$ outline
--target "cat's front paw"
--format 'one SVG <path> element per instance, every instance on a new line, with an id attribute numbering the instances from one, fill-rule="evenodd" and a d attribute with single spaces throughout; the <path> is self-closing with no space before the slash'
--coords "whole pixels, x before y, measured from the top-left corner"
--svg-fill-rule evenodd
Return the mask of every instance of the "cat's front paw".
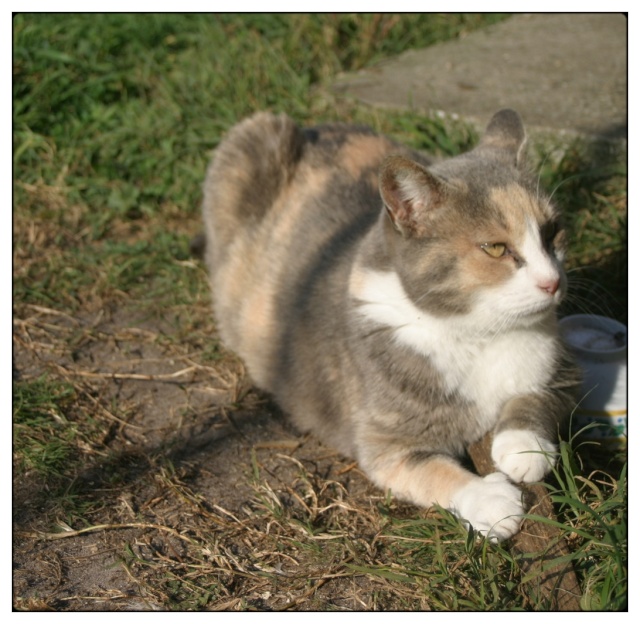
<path id="1" fill-rule="evenodd" d="M 492 445 L 492 458 L 499 470 L 505 474 L 513 481 L 517 483 L 524 482 L 529 483 L 541 480 L 551 469 L 555 459 L 553 454 L 557 451 L 556 445 L 538 436 L 534 432 L 526 430 L 507 430 L 498 434 L 495 438 Z"/>
<path id="2" fill-rule="evenodd" d="M 464 522 L 469 524 L 477 531 L 492 540 L 501 541 L 510 537 L 518 531 L 522 522 L 524 510 L 522 502 L 522 491 L 511 483 L 504 474 L 496 472 L 483 478 L 477 477 L 457 492 L 451 502 L 450 509 Z"/>

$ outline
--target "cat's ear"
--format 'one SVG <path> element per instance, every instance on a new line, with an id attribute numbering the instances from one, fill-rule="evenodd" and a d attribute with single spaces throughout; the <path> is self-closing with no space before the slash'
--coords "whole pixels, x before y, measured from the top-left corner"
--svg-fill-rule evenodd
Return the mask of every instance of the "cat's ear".
<path id="1" fill-rule="evenodd" d="M 431 210 L 441 205 L 444 197 L 445 183 L 422 166 L 408 159 L 398 155 L 392 155 L 386 159 L 380 169 L 379 182 L 380 193 L 389 216 L 396 229 L 405 236 L 420 236 L 426 234 L 427 230 L 426 217 Z"/>
<path id="2" fill-rule="evenodd" d="M 523 123 L 519 114 L 515 111 L 511 109 L 503 109 L 494 114 L 487 127 L 478 147 L 498 150 L 504 154 L 507 159 L 517 166 L 523 164 L 524 158 L 524 148 L 526 141 L 526 135 Z"/>

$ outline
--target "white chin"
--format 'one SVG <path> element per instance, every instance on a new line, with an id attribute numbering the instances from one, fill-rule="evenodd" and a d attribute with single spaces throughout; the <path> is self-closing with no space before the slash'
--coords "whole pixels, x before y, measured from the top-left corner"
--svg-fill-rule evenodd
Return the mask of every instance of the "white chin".
<path id="1" fill-rule="evenodd" d="M 552 299 L 551 301 L 531 306 L 521 312 L 521 319 L 527 324 L 535 322 L 552 313 L 555 308 L 555 303 Z"/>

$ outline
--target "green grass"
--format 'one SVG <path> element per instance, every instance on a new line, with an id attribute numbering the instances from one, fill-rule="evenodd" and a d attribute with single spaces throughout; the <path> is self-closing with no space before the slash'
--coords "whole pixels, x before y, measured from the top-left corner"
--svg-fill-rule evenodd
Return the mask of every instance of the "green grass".
<path id="1" fill-rule="evenodd" d="M 442 41 L 502 18 L 498 15 L 153 15 L 19 14 L 13 21 L 14 316 L 26 329 L 15 349 L 37 351 L 42 374 L 16 379 L 13 388 L 14 475 L 35 480 L 43 487 L 38 509 L 54 526 L 58 517 L 74 527 L 100 523 L 101 504 L 114 516 L 121 492 L 146 479 L 178 510 L 176 524 L 191 540 L 180 555 L 132 542 L 123 549 L 122 560 L 156 605 L 169 609 L 197 610 L 223 604 L 229 608 L 260 609 L 268 593 L 306 595 L 315 609 L 329 608 L 311 589 L 330 576 L 361 587 L 371 609 L 528 610 L 543 608 L 522 591 L 522 573 L 508 547 L 478 541 L 444 510 L 420 516 L 391 501 L 348 500 L 342 484 L 300 468 L 294 486 L 275 482 L 256 458 L 247 479 L 254 489 L 251 521 L 240 525 L 204 501 L 185 466 L 174 470 L 159 451 L 125 459 L 110 446 L 119 436 L 130 409 L 124 400 L 63 374 L 47 364 L 59 348 L 71 361 L 80 346 L 101 339 L 90 323 L 112 310 L 133 310 L 149 317 L 173 318 L 172 330 L 155 331 L 154 342 L 211 367 L 227 357 L 212 337 L 206 276 L 201 265 L 189 257 L 188 240 L 199 231 L 200 190 L 210 152 L 233 123 L 258 109 L 284 110 L 304 125 L 334 120 L 364 122 L 413 146 L 445 157 L 472 147 L 478 134 L 466 124 L 368 108 L 336 100 L 327 87 L 338 72 L 358 69 L 393 54 Z M 577 142 L 558 161 L 535 149 L 532 164 L 563 209 L 573 235 L 568 260 L 571 291 L 564 312 L 600 312 L 627 322 L 626 162 L 623 155 Z M 626 460 L 622 455 L 599 471 L 593 453 L 574 442 L 562 448 L 561 461 L 549 485 L 582 588 L 584 609 L 624 609 L 627 592 Z M 52 315 L 68 315 L 71 330 L 29 320 L 34 311 L 45 308 Z M 102 465 L 101 490 L 95 494 L 86 478 L 78 479 L 85 467 Z M 284 580 L 276 570 L 294 557 L 300 571 Z M 154 523 L 163 524 L 165 517 L 159 511 Z"/>
<path id="2" fill-rule="evenodd" d="M 627 289 L 628 285 L 627 256 L 627 170 L 625 156 L 606 144 L 591 144 L 576 140 L 557 164 L 549 165 L 544 152 L 538 155 L 541 160 L 541 183 L 552 193 L 554 200 L 562 209 L 569 232 L 570 246 L 567 266 L 570 288 L 561 313 L 594 313 L 615 318 L 627 324 Z"/>
<path id="3" fill-rule="evenodd" d="M 103 507 L 103 501 L 78 488 L 75 481 L 78 474 L 92 465 L 97 456 L 101 455 L 100 443 L 109 427 L 89 409 L 80 409 L 81 393 L 69 382 L 46 374 L 34 379 L 13 381 L 13 444 L 14 494 L 26 502 L 16 507 L 14 513 L 19 515 L 28 507 L 35 506 L 39 512 L 61 521 L 62 525 L 82 523 Z"/>
<path id="4" fill-rule="evenodd" d="M 580 442 L 575 438 L 572 443 L 564 442 L 560 450 L 561 461 L 554 471 L 555 483 L 550 482 L 548 486 L 557 509 L 559 521 L 572 549 L 571 559 L 586 588 L 581 605 L 584 610 L 624 610 L 627 606 L 628 595 L 627 508 L 628 493 L 627 486 L 627 469 L 624 453 L 609 452 L 609 457 L 618 462 L 616 469 L 610 470 L 597 469 L 585 474 L 584 466 L 578 465 L 577 460 L 580 456 Z"/>
<path id="5" fill-rule="evenodd" d="M 49 295 L 52 289 L 70 292 L 63 304 L 71 306 L 92 276 L 91 244 L 113 237 L 136 250 L 136 233 L 178 225 L 185 216 L 197 214 L 202 180 L 208 156 L 228 127 L 247 114 L 262 108 L 285 110 L 303 124 L 336 118 L 335 105 L 322 88 L 339 71 L 354 69 L 409 47 L 427 45 L 500 18 L 492 15 L 322 16 L 288 15 L 218 16 L 180 15 L 18 15 L 14 21 L 14 156 L 16 225 L 55 226 L 55 234 L 43 242 L 49 252 L 34 272 L 16 280 L 17 298 L 56 305 Z M 567 155 L 559 167 L 543 169 L 543 180 L 551 189 L 560 184 L 555 197 L 564 204 L 579 243 L 572 251 L 571 267 L 615 262 L 618 273 L 624 273 L 626 242 L 620 238 L 625 229 L 625 161 L 585 163 L 581 150 Z M 417 147 L 446 156 L 471 147 L 477 135 L 462 126 L 400 113 L 385 113 L 352 107 L 339 116 L 370 124 Z M 166 228 L 155 257 L 165 272 L 182 273 L 165 252 L 185 247 L 187 232 Z M 104 284 L 127 292 L 138 269 L 145 280 L 148 267 L 130 266 Z M 19 250 L 29 245 L 21 237 L 23 227 L 15 228 Z M 80 251 L 73 259 L 57 253 L 59 249 Z M 619 300 L 620 288 L 613 288 L 608 299 Z M 72 264 L 63 279 L 50 280 Z M 613 313 L 624 315 L 620 305 Z M 626 286 L 625 276 L 616 281 Z"/>
<path id="6" fill-rule="evenodd" d="M 76 448 L 74 442 L 78 436 L 77 428 L 68 420 L 66 413 L 75 398 L 74 388 L 68 384 L 40 378 L 30 382 L 13 382 L 13 438 L 14 452 L 20 461 L 19 469 L 26 472 L 34 472 L 38 478 L 62 477 L 74 457 Z"/>

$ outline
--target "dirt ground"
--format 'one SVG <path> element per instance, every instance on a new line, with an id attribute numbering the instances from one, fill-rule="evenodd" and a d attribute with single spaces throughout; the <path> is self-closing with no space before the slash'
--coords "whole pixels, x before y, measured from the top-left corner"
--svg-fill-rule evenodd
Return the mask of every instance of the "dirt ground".
<path id="1" fill-rule="evenodd" d="M 83 450 L 82 466 L 64 492 L 52 492 L 34 476 L 14 470 L 13 497 L 13 608 L 34 610 L 299 609 L 374 609 L 384 605 L 384 587 L 374 588 L 370 578 L 344 571 L 351 555 L 331 550 L 331 539 L 350 534 L 349 544 L 361 558 L 374 561 L 382 519 L 375 506 L 385 503 L 383 494 L 372 487 L 352 462 L 293 430 L 274 405 L 250 387 L 241 364 L 230 353 L 213 362 L 202 362 L 198 335 L 181 343 L 174 340 L 181 318 L 168 319 L 121 307 L 77 318 L 39 306 L 23 306 L 14 313 L 14 379 L 34 379 L 44 372 L 73 384 L 76 394 L 67 418 L 93 416 L 100 432 Z M 298 529 L 306 535 L 301 544 L 295 537 Z M 313 526 L 319 527 L 314 551 Z M 331 525 L 332 536 L 320 529 Z"/>

